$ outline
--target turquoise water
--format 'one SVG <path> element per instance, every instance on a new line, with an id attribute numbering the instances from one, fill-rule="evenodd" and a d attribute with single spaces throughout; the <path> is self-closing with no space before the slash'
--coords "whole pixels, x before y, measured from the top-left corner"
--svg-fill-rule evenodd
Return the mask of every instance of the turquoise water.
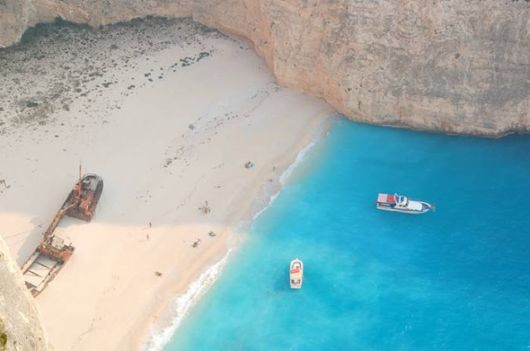
<path id="1" fill-rule="evenodd" d="M 336 122 L 331 131 L 310 153 L 271 207 L 257 219 L 242 249 L 232 257 L 219 280 L 184 321 L 166 350 L 485 350 L 530 350 L 530 171 L 530 136 L 513 136 L 497 140 L 440 135 L 362 125 L 341 120 Z M 374 203 L 377 193 L 396 191 L 437 204 L 436 212 L 416 216 L 375 210 Z M 304 287 L 299 291 L 290 291 L 288 283 L 288 264 L 293 257 L 300 257 L 305 263 Z"/>

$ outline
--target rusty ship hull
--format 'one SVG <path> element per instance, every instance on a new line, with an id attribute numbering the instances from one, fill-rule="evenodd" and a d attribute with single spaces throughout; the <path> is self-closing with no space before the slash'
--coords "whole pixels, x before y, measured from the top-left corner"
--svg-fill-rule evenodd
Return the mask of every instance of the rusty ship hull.
<path id="1" fill-rule="evenodd" d="M 103 182 L 102 178 L 94 174 L 87 174 L 81 178 L 67 197 L 63 205 L 63 209 L 67 207 L 66 215 L 89 222 L 93 218 L 95 211 L 103 190 Z M 73 206 L 69 206 L 72 204 L 76 204 Z"/>
<path id="2" fill-rule="evenodd" d="M 93 217 L 103 189 L 103 180 L 98 176 L 91 173 L 79 178 L 79 179 L 61 207 L 57 212 L 45 232 L 41 241 L 38 246 L 22 267 L 22 271 L 26 286 L 35 297 L 42 292 L 50 281 L 56 276 L 63 266 L 71 257 L 75 249 L 68 239 L 55 234 L 55 231 L 60 222 L 66 215 L 86 221 L 90 221 Z"/>

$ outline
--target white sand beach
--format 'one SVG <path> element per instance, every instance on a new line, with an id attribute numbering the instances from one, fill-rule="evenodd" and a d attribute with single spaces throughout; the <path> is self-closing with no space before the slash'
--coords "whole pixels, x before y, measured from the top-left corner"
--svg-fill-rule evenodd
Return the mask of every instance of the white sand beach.
<path id="1" fill-rule="evenodd" d="M 246 43 L 209 31 L 202 31 L 189 21 L 173 22 L 175 33 L 155 29 L 148 40 L 141 42 L 121 28 L 121 34 L 111 34 L 116 47 L 109 49 L 111 42 L 104 32 L 94 34 L 91 50 L 106 50 L 99 76 L 83 82 L 82 91 L 63 93 L 62 108 L 48 108 L 46 120 L 26 121 L 28 109 L 8 114 L 10 105 L 23 100 L 20 90 L 3 90 L 0 99 L 4 121 L 0 126 L 0 179 L 6 182 L 0 184 L 0 230 L 18 263 L 22 264 L 38 244 L 44 230 L 75 183 L 80 162 L 84 172 L 96 173 L 102 177 L 105 185 L 95 218 L 89 223 L 70 218 L 64 219 L 57 230 L 71 238 L 75 249 L 73 256 L 37 300 L 48 336 L 55 350 L 132 350 L 144 348 L 154 328 L 163 328 L 170 322 L 172 302 L 209 267 L 222 259 L 230 248 L 236 246 L 244 234 L 235 230 L 242 220 L 247 220 L 266 203 L 266 193 L 279 190 L 279 176 L 295 160 L 297 155 L 321 130 L 333 111 L 321 100 L 279 87 L 263 62 Z M 53 76 L 72 60 L 83 59 L 84 51 L 80 49 L 76 58 L 47 57 L 34 64 L 45 63 L 47 74 Z M 35 82 L 22 81 L 21 85 L 36 92 L 49 91 L 39 85 L 46 83 L 35 76 Z M 18 72 L 4 73 L 2 80 L 11 82 Z M 199 209 L 207 200 L 211 213 L 204 214 Z M 248 160 L 254 163 L 253 169 L 243 167 Z M 123 51 L 136 53 L 123 60 Z M 58 79 L 71 79 L 69 73 Z"/>

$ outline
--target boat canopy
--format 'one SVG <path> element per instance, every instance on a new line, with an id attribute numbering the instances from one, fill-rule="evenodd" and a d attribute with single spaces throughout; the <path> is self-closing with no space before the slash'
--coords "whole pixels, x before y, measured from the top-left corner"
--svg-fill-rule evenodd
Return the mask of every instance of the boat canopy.
<path id="1" fill-rule="evenodd" d="M 381 193 L 379 194 L 378 195 L 377 202 L 386 203 L 395 203 L 395 196 L 393 195 Z"/>
<path id="2" fill-rule="evenodd" d="M 400 205 L 407 205 L 408 203 L 409 202 L 407 197 L 402 195 L 399 195 L 395 194 L 394 197 L 396 198 L 396 202 Z"/>

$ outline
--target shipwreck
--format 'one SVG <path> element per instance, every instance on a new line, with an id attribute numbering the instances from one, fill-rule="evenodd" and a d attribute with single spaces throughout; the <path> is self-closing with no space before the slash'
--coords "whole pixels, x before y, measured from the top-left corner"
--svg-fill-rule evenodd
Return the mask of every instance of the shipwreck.
<path id="1" fill-rule="evenodd" d="M 94 174 L 87 174 L 81 177 L 81 170 L 79 179 L 54 217 L 44 233 L 43 238 L 35 250 L 22 267 L 23 278 L 27 287 L 34 297 L 44 290 L 47 285 L 57 274 L 72 255 L 75 249 L 68 238 L 55 233 L 57 227 L 66 214 L 66 216 L 74 217 L 89 222 L 93 218 L 95 211 L 103 190 L 103 182 L 102 178 Z"/>

